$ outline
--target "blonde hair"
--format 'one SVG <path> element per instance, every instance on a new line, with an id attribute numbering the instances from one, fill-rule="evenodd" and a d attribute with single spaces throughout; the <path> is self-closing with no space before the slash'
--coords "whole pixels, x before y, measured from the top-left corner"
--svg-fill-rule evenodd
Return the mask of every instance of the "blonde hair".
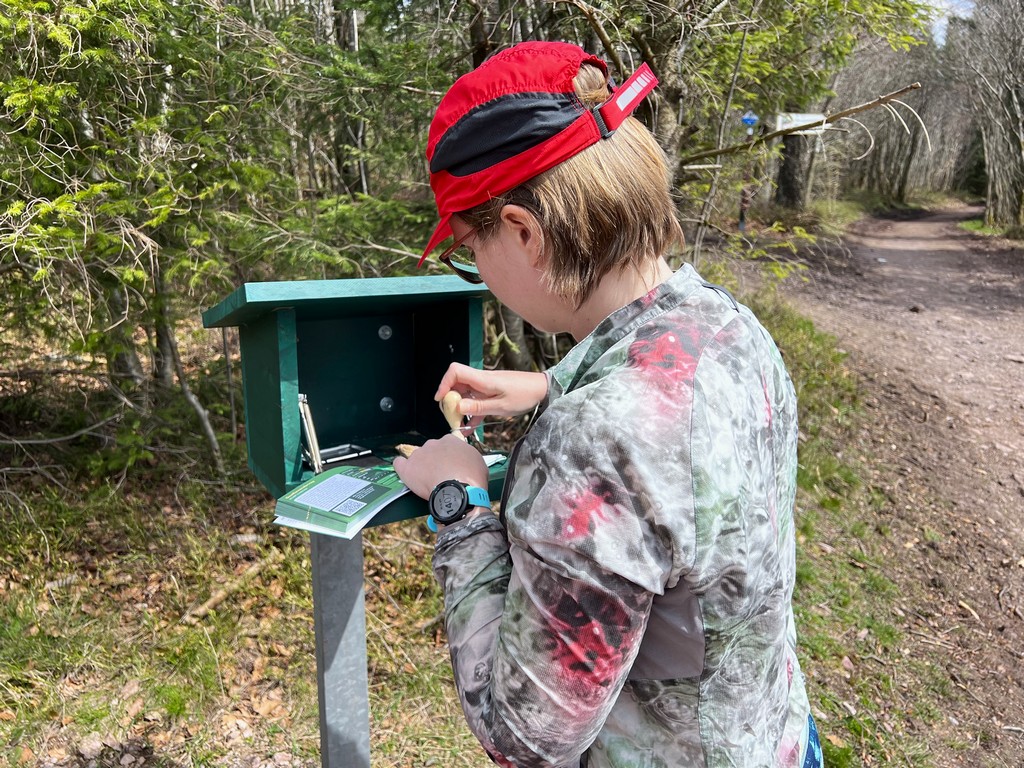
<path id="1" fill-rule="evenodd" d="M 458 215 L 485 238 L 496 232 L 502 207 L 510 204 L 521 205 L 537 217 L 543 232 L 548 289 L 581 306 L 604 276 L 613 270 L 640 269 L 684 240 L 670 193 L 671 178 L 665 154 L 649 131 L 637 119 L 630 117 L 610 136 L 512 190 Z M 575 90 L 586 108 L 603 104 L 609 94 L 606 78 L 599 68 L 584 64 L 574 81 Z"/>

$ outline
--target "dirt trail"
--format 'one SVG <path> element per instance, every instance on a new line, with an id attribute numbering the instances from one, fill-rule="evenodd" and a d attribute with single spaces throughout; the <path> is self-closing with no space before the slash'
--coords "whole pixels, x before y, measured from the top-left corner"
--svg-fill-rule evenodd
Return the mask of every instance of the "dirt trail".
<path id="1" fill-rule="evenodd" d="M 1024 263 L 1017 264 L 1015 275 L 1004 251 L 985 252 L 979 240 L 955 225 L 967 217 L 964 211 L 936 213 L 921 219 L 898 221 L 869 220 L 848 242 L 858 280 L 829 292 L 827 304 L 813 310 L 816 317 L 842 335 L 844 342 L 899 374 L 906 374 L 919 391 L 949 403 L 965 437 L 979 447 L 1000 453 L 998 461 L 1020 479 L 1024 452 L 1024 293 L 1021 288 Z M 1021 522 L 1011 517 L 1006 523 Z"/>
<path id="2" fill-rule="evenodd" d="M 870 218 L 860 222 L 843 246 L 811 261 L 809 282 L 788 286 L 789 298 L 822 329 L 836 336 L 849 355 L 848 363 L 866 382 L 865 404 L 870 416 L 854 450 L 876 467 L 867 481 L 887 499 L 880 515 L 890 529 L 886 574 L 911 594 L 924 595 L 926 604 L 902 604 L 908 652 L 942 668 L 950 686 L 949 710 L 939 717 L 920 720 L 921 735 L 932 745 L 934 765 L 1024 766 L 1024 329 L 1024 248 L 968 233 L 957 224 L 980 213 L 979 209 L 961 208 L 903 218 Z M 904 707 L 912 706 L 915 692 L 902 690 Z"/>

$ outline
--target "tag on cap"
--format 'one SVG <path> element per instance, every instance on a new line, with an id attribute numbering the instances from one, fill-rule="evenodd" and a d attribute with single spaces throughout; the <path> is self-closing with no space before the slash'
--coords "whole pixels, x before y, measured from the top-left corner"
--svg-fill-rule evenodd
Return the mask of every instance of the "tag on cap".
<path id="1" fill-rule="evenodd" d="M 641 102 L 657 86 L 658 80 L 645 62 L 617 89 L 610 99 L 598 109 L 609 132 L 618 128 L 622 123 L 637 107 Z"/>

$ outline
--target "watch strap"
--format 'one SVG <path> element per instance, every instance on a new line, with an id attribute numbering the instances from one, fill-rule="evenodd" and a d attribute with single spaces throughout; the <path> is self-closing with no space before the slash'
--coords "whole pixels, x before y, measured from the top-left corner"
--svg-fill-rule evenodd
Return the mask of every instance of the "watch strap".
<path id="1" fill-rule="evenodd" d="M 469 507 L 483 507 L 488 509 L 492 508 L 488 492 L 484 489 L 474 486 L 464 485 L 467 492 Z"/>

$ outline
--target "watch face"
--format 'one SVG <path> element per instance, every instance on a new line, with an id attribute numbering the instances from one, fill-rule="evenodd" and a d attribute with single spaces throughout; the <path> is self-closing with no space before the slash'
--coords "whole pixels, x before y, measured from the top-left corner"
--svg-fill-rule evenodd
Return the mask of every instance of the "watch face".
<path id="1" fill-rule="evenodd" d="M 430 498 L 431 513 L 439 523 L 445 524 L 459 520 L 467 507 L 467 495 L 464 489 L 459 484 L 441 484 L 435 490 Z"/>

